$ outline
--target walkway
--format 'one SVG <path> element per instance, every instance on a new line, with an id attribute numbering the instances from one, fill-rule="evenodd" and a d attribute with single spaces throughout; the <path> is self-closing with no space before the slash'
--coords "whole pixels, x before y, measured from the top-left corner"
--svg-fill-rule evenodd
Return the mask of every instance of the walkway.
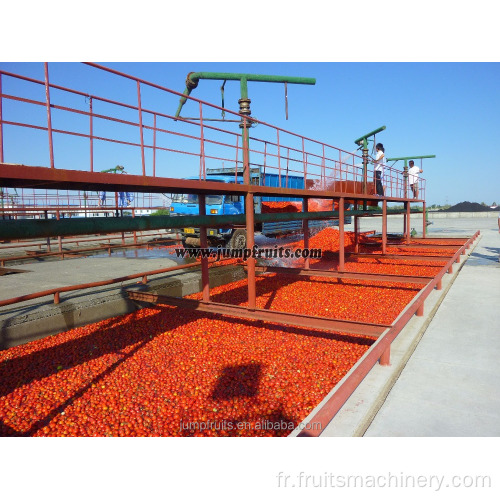
<path id="1" fill-rule="evenodd" d="M 481 230 L 482 237 L 447 294 L 417 347 L 374 419 L 366 431 L 364 436 L 474 436 L 500 436 L 500 267 L 499 258 L 500 236 L 495 228 Z"/>

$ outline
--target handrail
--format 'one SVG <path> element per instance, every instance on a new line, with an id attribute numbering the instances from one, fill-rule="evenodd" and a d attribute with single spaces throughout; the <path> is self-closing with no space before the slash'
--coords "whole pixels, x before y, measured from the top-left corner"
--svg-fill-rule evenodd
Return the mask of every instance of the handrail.
<path id="1" fill-rule="evenodd" d="M 64 292 L 88 289 L 131 280 L 133 279 L 142 278 L 142 284 L 147 284 L 147 277 L 159 274 L 163 274 L 168 272 L 201 266 L 201 262 L 197 262 L 145 272 L 132 274 L 112 279 L 86 283 L 77 285 L 72 285 L 56 288 L 3 300 L 0 301 L 0 307 L 14 304 L 50 295 L 54 295 L 54 304 L 60 304 L 60 294 Z M 220 259 L 219 262 L 224 262 L 224 260 L 233 260 L 228 258 L 226 259 Z M 209 265 L 214 263 L 213 259 L 212 261 L 209 261 Z"/>

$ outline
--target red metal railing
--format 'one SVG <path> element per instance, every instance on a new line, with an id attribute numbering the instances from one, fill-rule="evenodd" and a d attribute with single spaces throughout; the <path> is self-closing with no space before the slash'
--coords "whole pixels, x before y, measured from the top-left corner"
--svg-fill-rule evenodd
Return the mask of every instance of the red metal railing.
<path id="1" fill-rule="evenodd" d="M 124 203 L 122 207 L 118 193 L 107 193 L 106 199 L 102 202 L 100 193 L 94 191 L 44 190 L 21 188 L 14 189 L 4 188 L 0 191 L 0 218 L 47 218 L 56 217 L 58 212 L 60 217 L 75 217 L 112 216 L 117 209 L 131 211 L 133 215 L 152 212 L 167 206 L 167 199 L 156 194 L 146 193 L 132 193 L 133 201 L 130 206 Z"/>
<path id="2" fill-rule="evenodd" d="M 88 289 L 133 280 L 140 278 L 142 279 L 142 284 L 146 284 L 149 276 L 153 276 L 179 270 L 187 269 L 201 266 L 201 262 L 190 263 L 138 273 L 131 274 L 111 279 L 55 288 L 2 300 L 0 302 L 0 307 L 19 303 L 47 296 L 54 295 L 54 304 L 59 304 L 61 293 L 66 292 Z M 233 259 L 222 259 L 216 264 L 219 265 L 225 261 L 229 261 Z M 208 266 L 215 263 L 213 259 L 208 262 Z"/>
<path id="3" fill-rule="evenodd" d="M 233 165 L 242 173 L 243 167 L 241 136 L 236 124 L 243 119 L 252 125 L 249 136 L 249 158 L 251 167 L 260 167 L 266 172 L 277 173 L 285 177 L 285 188 L 289 176 L 298 175 L 306 177 L 308 189 L 330 189 L 348 194 L 353 192 L 353 183 L 362 184 L 364 175 L 361 156 L 321 142 L 282 129 L 253 118 L 249 122 L 238 114 L 192 97 L 187 98 L 195 118 L 177 118 L 165 111 L 175 108 L 181 93 L 153 83 L 92 63 L 86 63 L 85 68 L 119 79 L 114 89 L 131 82 L 134 87 L 135 98 L 120 102 L 108 95 L 99 95 L 61 86 L 50 81 L 48 64 L 44 65 L 44 81 L 0 70 L 0 162 L 28 164 L 20 148 L 14 148 L 5 138 L 5 129 L 43 132 L 47 134 L 50 166 L 92 171 L 111 167 L 97 149 L 112 145 L 114 151 L 132 150 L 139 151 L 140 156 L 131 155 L 127 169 L 135 174 L 174 177 L 190 168 L 194 169 L 197 162 L 199 179 L 204 179 L 207 168 Z M 384 177 L 386 197 L 405 198 L 403 171 L 386 167 Z M 88 167 L 80 160 L 70 162 L 62 138 L 87 141 Z M 38 100 L 26 95 L 18 95 L 16 81 L 45 90 L 45 100 Z M 28 119 L 37 113 L 27 113 L 16 107 L 21 104 L 32 109 L 46 109 L 46 124 Z M 368 193 L 374 193 L 373 166 L 368 164 Z M 76 118 L 88 120 L 87 131 L 76 125 Z M 77 105 L 68 105 L 69 97 L 84 99 Z M 230 115 L 230 119 L 213 118 L 222 111 Z M 425 181 L 421 179 L 421 200 L 425 194 Z M 116 137 L 119 127 L 122 132 Z M 155 110 L 149 103 L 154 102 Z"/>

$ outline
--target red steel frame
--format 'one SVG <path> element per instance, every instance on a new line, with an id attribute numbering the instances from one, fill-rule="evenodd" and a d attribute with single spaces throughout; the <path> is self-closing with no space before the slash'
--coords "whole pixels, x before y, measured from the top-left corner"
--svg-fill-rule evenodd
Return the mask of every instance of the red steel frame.
<path id="1" fill-rule="evenodd" d="M 0 184 L 7 187 L 32 187 L 48 189 L 127 191 L 150 193 L 198 193 L 200 216 L 206 213 L 205 195 L 214 192 L 244 195 L 246 211 L 247 248 L 252 249 L 254 245 L 254 195 L 265 195 L 297 197 L 304 200 L 303 211 L 309 213 L 309 199 L 334 199 L 339 205 L 339 264 L 336 272 L 323 271 L 321 275 L 360 279 L 427 283 L 392 326 L 331 319 L 265 310 L 256 308 L 256 271 L 270 270 L 256 266 L 255 259 L 250 257 L 247 262 L 248 284 L 248 308 L 211 302 L 208 276 L 209 262 L 204 257 L 200 264 L 186 265 L 94 283 L 61 288 L 4 301 L 0 305 L 52 294 L 58 302 L 61 291 L 81 289 L 201 265 L 203 297 L 201 301 L 163 297 L 137 292 L 128 292 L 132 298 L 241 317 L 380 337 L 338 387 L 334 397 L 325 404 L 314 418 L 323 425 L 327 424 L 378 359 L 381 364 L 389 364 L 391 343 L 414 313 L 422 314 L 425 299 L 434 288 L 440 289 L 442 276 L 449 271 L 476 237 L 478 233 L 457 249 L 453 257 L 387 254 L 387 201 L 403 202 L 407 211 L 404 218 L 406 243 L 410 244 L 410 203 L 423 203 L 423 233 L 425 238 L 425 179 L 420 180 L 421 199 L 408 198 L 403 172 L 386 167 L 386 196 L 379 198 L 371 192 L 358 189 L 363 183 L 362 157 L 247 117 L 189 97 L 199 108 L 199 118 L 177 118 L 143 106 L 143 91 L 146 86 L 180 98 L 182 94 L 150 82 L 92 63 L 86 65 L 136 83 L 137 103 L 130 104 L 62 87 L 49 82 L 48 64 L 44 64 L 45 80 L 41 81 L 0 71 Z M 444 261 L 443 269 L 433 278 L 420 278 L 403 276 L 345 273 L 345 259 L 349 256 L 344 250 L 344 201 L 357 205 L 382 201 L 382 254 L 355 254 L 374 259 L 410 259 Z M 50 168 L 5 163 L 4 125 L 47 131 L 49 142 Z M 121 175 L 95 172 L 94 144 L 96 140 L 140 148 L 141 175 Z M 90 171 L 60 169 L 55 166 L 53 136 L 55 132 L 88 139 L 90 147 Z M 199 159 L 199 180 L 187 180 L 157 176 L 157 151 L 163 151 Z M 2 114 L 2 99 L 24 102 L 36 106 L 45 106 L 47 111 L 47 126 L 5 120 Z M 46 102 L 5 94 L 2 90 L 2 75 L 45 86 Z M 94 126 L 97 119 L 139 128 L 140 143 L 94 136 Z M 244 184 L 211 182 L 206 180 L 206 165 L 208 161 L 235 163 L 236 171 L 241 167 L 244 177 Z M 89 117 L 89 134 L 53 128 L 51 112 L 57 110 Z M 51 88 L 89 98 L 89 112 L 54 104 L 49 96 Z M 240 141 L 240 134 L 207 124 L 210 119 L 204 109 L 232 114 L 239 121 L 242 132 Z M 276 188 L 250 184 L 250 168 L 262 167 L 264 177 L 267 171 L 276 171 L 279 175 L 280 186 Z M 96 113 L 95 102 L 101 102 L 137 112 L 138 122 Z M 199 144 L 197 150 L 179 150 L 158 145 L 158 133 Z M 157 119 L 199 128 L 197 135 L 158 126 Z M 251 123 L 258 123 L 261 130 L 276 132 L 276 138 L 249 136 Z M 287 186 L 288 175 L 304 175 L 305 189 L 292 189 Z M 153 151 L 153 176 L 147 176 L 145 149 Z M 309 247 L 308 223 L 307 218 L 303 221 L 305 249 Z M 207 226 L 200 226 L 202 247 L 207 247 Z M 306 259 L 304 269 L 292 271 L 307 275 L 315 275 Z M 146 143 L 144 130 L 153 131 L 153 145 Z M 145 125 L 144 115 L 153 117 L 153 126 Z M 356 241 L 358 241 L 358 216 L 354 215 Z M 286 186 L 281 186 L 282 174 L 286 168 Z M 222 157 L 218 147 L 230 152 Z M 290 145 L 284 143 L 283 136 L 293 141 Z M 279 272 L 292 272 L 281 268 Z M 242 160 L 237 159 L 241 150 Z"/>

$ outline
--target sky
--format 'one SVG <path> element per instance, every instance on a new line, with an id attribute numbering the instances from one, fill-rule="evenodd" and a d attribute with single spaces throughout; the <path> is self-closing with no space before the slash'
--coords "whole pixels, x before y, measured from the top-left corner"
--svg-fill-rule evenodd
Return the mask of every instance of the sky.
<path id="1" fill-rule="evenodd" d="M 497 178 L 500 161 L 496 152 L 500 127 L 500 76 L 496 20 L 489 0 L 477 0 L 472 6 L 463 2 L 422 0 L 417 4 L 388 0 L 333 3 L 328 10 L 323 2 L 312 0 L 300 11 L 285 3 L 254 0 L 250 9 L 225 0 L 170 5 L 160 12 L 155 2 L 144 0 L 139 7 L 133 2 L 98 2 L 94 0 L 69 4 L 60 0 L 48 0 L 43 4 L 6 5 L 3 10 L 5 21 L 0 37 L 3 50 L 0 56 L 0 69 L 44 80 L 42 61 L 49 61 L 50 81 L 64 86 L 133 103 L 137 92 L 133 84 L 98 72 L 74 61 L 93 61 L 182 93 L 186 76 L 191 71 L 230 72 L 309 77 L 316 79 L 316 85 L 288 85 L 288 120 L 285 120 L 284 88 L 282 84 L 248 82 L 252 116 L 267 123 L 350 152 L 355 151 L 354 139 L 383 125 L 387 128 L 376 137 L 385 147 L 387 156 L 436 155 L 435 159 L 424 160 L 422 177 L 426 179 L 426 200 L 428 204 L 454 204 L 464 201 L 500 203 Z M 49 157 L 46 135 L 28 130 L 23 137 L 12 127 L 4 126 L 5 161 L 47 166 Z M 56 168 L 89 169 L 88 141 L 56 137 L 54 143 Z M 140 173 L 141 157 L 123 145 L 119 152 L 102 143 L 94 145 L 96 171 L 123 163 L 129 173 Z M 173 162 L 158 154 L 158 176 L 181 177 L 198 174 L 197 162 Z M 4 119 L 25 116 L 35 125 L 45 126 L 47 118 L 43 108 L 33 109 L 3 100 Z M 191 95 L 206 102 L 221 106 L 220 82 L 203 80 Z M 143 106 L 173 114 L 179 98 L 166 102 L 162 96 L 142 90 Z M 95 122 L 93 131 L 138 143 L 138 136 L 122 125 L 103 124 Z M 35 92 L 4 77 L 3 93 L 22 94 L 43 101 L 43 88 Z M 239 83 L 225 83 L 225 107 L 238 110 Z M 83 98 L 71 100 L 52 90 L 52 102 L 88 111 L 88 103 Z M 88 118 L 78 117 L 71 123 L 79 133 L 88 133 Z M 53 112 L 54 127 L 67 125 L 62 112 Z M 198 111 L 194 104 L 183 108 L 183 115 Z M 22 20 L 25 35 L 18 37 L 18 21 Z M 151 173 L 152 156 L 147 150 L 146 165 Z M 94 105 L 94 112 L 107 112 L 109 107 Z M 137 119 L 136 115 L 123 114 L 123 119 Z"/>
<path id="2" fill-rule="evenodd" d="M 449 62 L 311 62 L 98 62 L 103 65 L 179 92 L 184 91 L 186 75 L 192 71 L 240 73 L 308 77 L 317 79 L 315 85 L 288 85 L 288 121 L 285 115 L 285 93 L 283 84 L 249 81 L 248 86 L 252 115 L 267 123 L 350 152 L 355 151 L 354 139 L 383 125 L 387 129 L 377 135 L 377 142 L 384 143 L 387 158 L 417 155 L 436 155 L 435 159 L 423 160 L 421 176 L 427 180 L 426 200 L 428 204 L 454 204 L 464 201 L 500 203 L 499 182 L 491 182 L 498 175 L 500 161 L 495 153 L 500 127 L 500 64 L 495 62 L 479 63 Z M 69 62 L 51 62 L 48 67 L 51 83 L 128 102 L 134 102 L 136 89 L 130 82 L 98 71 L 82 64 Z M 47 142 L 46 133 L 15 138 L 20 131 L 6 126 L 4 141 L 6 161 L 17 162 L 21 153 L 21 163 L 48 166 Z M 70 168 L 84 157 L 88 169 L 88 147 L 81 144 L 66 151 L 62 146 L 62 138 L 55 141 L 56 166 Z M 124 163 L 128 173 L 140 173 L 140 158 L 137 154 L 114 158 L 113 153 L 96 150 L 96 169 L 100 171 L 99 159 L 106 159 L 102 168 Z M 202 80 L 191 95 L 206 102 L 221 106 L 221 81 Z M 31 114 L 30 121 L 45 126 L 46 116 L 44 109 L 33 109 L 4 101 L 4 119 Z M 14 62 L 0 62 L 0 69 L 44 80 L 43 63 Z M 3 92 L 43 99 L 42 89 L 35 91 L 11 78 L 3 77 Z M 240 94 L 239 82 L 227 81 L 224 92 L 225 108 L 237 111 Z M 158 175 L 180 177 L 197 174 L 199 164 L 195 161 L 190 167 L 162 169 L 159 160 Z M 142 90 L 143 106 L 152 109 L 163 109 L 157 97 Z M 113 125 L 113 129 L 107 128 L 108 133 L 125 138 L 129 134 L 122 125 Z M 75 130 L 87 133 L 88 120 L 73 119 Z M 53 102 L 75 105 L 54 91 L 51 97 Z M 164 109 L 172 115 L 179 102 L 176 96 Z M 198 112 L 194 104 L 183 108 L 183 116 Z M 77 106 L 87 109 L 84 99 L 80 98 Z M 153 159 L 149 156 L 146 161 L 150 168 Z M 28 157 L 27 141 L 33 154 Z M 64 142 L 71 144 L 72 139 L 66 136 Z M 395 166 L 402 169 L 404 163 L 400 162 Z"/>

